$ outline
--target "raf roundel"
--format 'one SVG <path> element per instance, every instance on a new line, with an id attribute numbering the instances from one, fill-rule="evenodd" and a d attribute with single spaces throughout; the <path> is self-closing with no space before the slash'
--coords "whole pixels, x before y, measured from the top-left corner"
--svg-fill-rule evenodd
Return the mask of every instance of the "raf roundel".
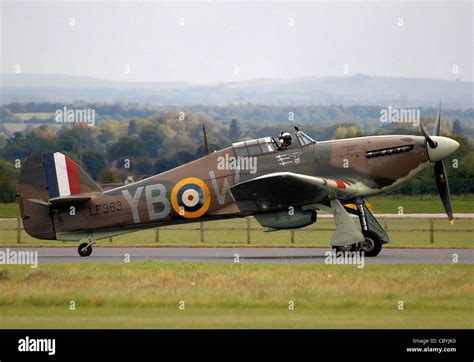
<path id="1" fill-rule="evenodd" d="M 208 186 L 199 178 L 187 178 L 178 182 L 173 188 L 171 194 L 171 202 L 174 210 L 180 215 L 186 218 L 196 218 L 202 216 L 209 208 L 211 202 L 211 198 Z"/>

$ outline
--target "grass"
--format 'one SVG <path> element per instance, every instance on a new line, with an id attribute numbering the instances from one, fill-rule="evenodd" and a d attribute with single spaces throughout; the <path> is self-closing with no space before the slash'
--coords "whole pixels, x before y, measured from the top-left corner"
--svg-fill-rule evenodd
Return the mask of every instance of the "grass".
<path id="1" fill-rule="evenodd" d="M 14 115 L 23 121 L 25 120 L 29 120 L 33 118 L 35 118 L 45 120 L 49 119 L 54 116 L 54 113 L 42 112 L 36 112 L 34 113 L 15 113 Z"/>
<path id="2" fill-rule="evenodd" d="M 19 205 L 16 203 L 0 203 L 0 218 L 6 218 L 19 217 L 20 215 Z"/>
<path id="3" fill-rule="evenodd" d="M 18 132 L 22 132 L 32 126 L 37 126 L 41 124 L 24 122 L 23 121 L 28 121 L 35 114 L 24 114 L 20 117 L 24 119 L 21 121 L 11 122 L 1 122 L 1 125 L 10 133 Z M 50 127 L 58 129 L 63 125 L 60 123 L 53 123 L 47 122 L 43 124 L 48 124 Z M 45 115 L 40 114 L 40 118 L 44 119 Z M 53 116 L 53 114 L 46 114 L 49 116 Z"/>
<path id="4" fill-rule="evenodd" d="M 227 246 L 231 247 L 259 245 L 272 246 L 303 246 L 328 247 L 333 231 L 324 231 L 323 229 L 334 229 L 335 225 L 333 219 L 321 219 L 315 224 L 305 228 L 294 231 L 294 243 L 291 243 L 291 231 L 282 231 L 266 233 L 256 220 L 251 218 L 251 227 L 258 230 L 251 230 L 251 244 L 247 244 L 246 219 L 240 219 L 204 222 L 204 242 L 200 242 L 201 235 L 199 228 L 199 223 L 175 226 L 159 230 L 159 242 L 156 242 L 156 229 L 151 229 L 114 237 L 111 243 L 108 239 L 98 240 L 98 246 Z M 474 229 L 474 220 L 462 219 L 451 225 L 444 219 L 434 219 L 434 244 L 430 243 L 429 220 L 407 220 L 388 219 L 380 221 L 385 225 L 392 242 L 385 247 L 474 247 L 472 236 Z M 0 224 L 0 246 L 47 246 L 60 247 L 74 246 L 78 243 L 71 243 L 52 240 L 39 240 L 31 237 L 25 232 L 21 232 L 21 244 L 16 243 L 16 220 L 2 220 Z M 236 228 L 240 230 L 221 230 L 225 228 Z M 421 229 L 426 231 L 415 231 Z"/>
<path id="5" fill-rule="evenodd" d="M 403 213 L 445 213 L 443 206 L 438 195 L 412 196 L 389 196 L 385 195 L 372 198 L 368 201 L 372 206 L 372 213 L 398 213 L 401 206 L 403 209 Z M 474 213 L 474 195 L 452 195 L 452 202 L 454 213 Z"/>
<path id="6" fill-rule="evenodd" d="M 332 265 L 206 264 L 145 262 L 128 264 L 43 264 L 37 269 L 21 266 L 10 266 L 0 269 L 0 325 L 4 328 L 474 328 L 474 285 L 472 281 L 474 265 L 370 265 L 361 270 L 351 266 Z M 398 310 L 398 301 L 404 301 L 404 310 Z M 290 301 L 294 301 L 294 311 L 287 309 Z M 69 310 L 71 300 L 75 302 L 75 311 Z M 178 309 L 180 301 L 184 301 L 185 310 Z"/>

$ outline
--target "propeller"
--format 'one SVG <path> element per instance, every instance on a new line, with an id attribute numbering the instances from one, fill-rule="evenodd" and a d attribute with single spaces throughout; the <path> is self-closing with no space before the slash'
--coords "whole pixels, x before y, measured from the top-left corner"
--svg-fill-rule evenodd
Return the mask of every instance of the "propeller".
<path id="1" fill-rule="evenodd" d="M 437 189 L 439 194 L 448 218 L 453 225 L 454 222 L 452 208 L 451 197 L 447 178 L 443 161 L 437 161 L 434 167 L 436 182 Z"/>
<path id="2" fill-rule="evenodd" d="M 440 135 L 440 131 L 441 113 L 441 102 L 440 100 L 438 110 L 436 118 L 436 121 L 433 130 L 432 135 L 434 136 L 438 136 Z"/>
<path id="3" fill-rule="evenodd" d="M 439 160 L 435 162 L 434 169 L 436 184 L 439 195 L 446 213 L 451 224 L 455 223 L 452 210 L 452 205 L 450 192 L 444 164 L 443 160 Z M 420 121 L 421 131 L 427 142 L 427 146 L 433 149 L 438 148 L 438 142 L 431 138 L 426 129 Z M 437 114 L 436 120 L 432 134 L 432 136 L 440 136 L 441 108 L 441 104 L 440 102 Z"/>
<path id="4" fill-rule="evenodd" d="M 435 149 L 438 145 L 438 143 L 434 140 L 431 138 L 423 124 L 420 121 L 420 125 L 421 131 L 427 142 L 429 146 L 433 149 Z"/>

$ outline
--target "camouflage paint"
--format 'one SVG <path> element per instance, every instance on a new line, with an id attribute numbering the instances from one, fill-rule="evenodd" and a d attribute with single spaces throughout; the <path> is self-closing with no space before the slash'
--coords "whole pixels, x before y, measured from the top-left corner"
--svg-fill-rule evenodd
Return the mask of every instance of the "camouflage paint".
<path id="1" fill-rule="evenodd" d="M 48 191 L 41 153 L 37 153 L 26 160 L 21 171 L 19 189 L 21 214 L 26 231 L 33 237 L 48 239 L 78 240 L 93 233 L 98 238 L 164 225 L 247 216 L 251 213 L 239 209 L 230 190 L 231 186 L 265 175 L 278 172 L 287 172 L 336 180 L 338 187 L 352 186 L 353 194 L 345 194 L 344 199 L 348 201 L 389 191 L 407 181 L 429 163 L 424 136 L 398 136 L 377 136 L 320 142 L 301 146 L 296 139 L 288 150 L 275 151 L 257 156 L 257 166 L 256 173 L 246 170 L 224 169 L 217 167 L 220 157 L 237 157 L 234 147 L 228 147 L 176 168 L 140 181 L 103 192 L 82 169 L 78 167 L 81 195 L 91 197 L 87 202 L 53 207 L 48 204 Z M 298 195 L 302 200 L 299 204 L 329 203 L 331 195 L 319 193 L 306 200 L 303 189 L 294 189 L 288 184 L 284 190 L 277 183 L 269 190 L 274 192 L 274 198 L 278 200 L 283 192 Z M 367 152 L 396 149 L 405 146 L 413 146 L 408 152 L 388 154 L 367 158 Z M 71 215 L 71 205 L 76 213 Z M 184 194 L 188 198 L 179 200 Z M 177 205 L 189 210 L 183 211 Z M 201 203 L 206 210 L 200 209 Z"/>

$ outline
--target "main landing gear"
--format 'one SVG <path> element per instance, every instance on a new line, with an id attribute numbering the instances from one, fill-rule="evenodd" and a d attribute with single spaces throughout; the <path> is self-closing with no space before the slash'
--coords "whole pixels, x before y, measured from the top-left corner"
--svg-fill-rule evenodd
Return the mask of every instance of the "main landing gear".
<path id="1" fill-rule="evenodd" d="M 364 234 L 365 240 L 362 242 L 358 244 L 359 249 L 360 251 L 364 251 L 365 255 L 370 257 L 374 257 L 378 255 L 382 249 L 382 242 L 380 238 L 375 232 L 368 230 L 367 230 L 363 232 Z"/>
<path id="2" fill-rule="evenodd" d="M 385 232 L 375 219 L 365 207 L 363 203 L 356 203 L 357 211 L 346 207 L 344 208 L 348 211 L 359 216 L 362 232 L 364 237 L 364 241 L 358 243 L 341 246 L 333 246 L 334 250 L 343 252 L 354 251 L 363 251 L 366 257 L 374 257 L 378 255 L 382 249 L 383 242 L 380 236 L 374 231 L 369 229 L 369 222 L 367 213 L 369 213 L 371 218 L 370 222 L 372 227 L 376 227 L 380 231 L 388 238 Z"/>
<path id="3" fill-rule="evenodd" d="M 365 256 L 370 257 L 374 257 L 378 255 L 382 249 L 382 242 L 379 236 L 375 232 L 368 230 L 363 231 L 364 237 L 364 241 L 359 243 L 342 246 L 334 246 L 335 251 L 347 252 L 352 251 L 363 251 Z"/>
<path id="4" fill-rule="evenodd" d="M 94 236 L 90 234 L 89 238 L 89 242 L 87 243 L 81 243 L 78 248 L 78 252 L 81 257 L 86 257 L 91 255 L 92 253 L 92 247 L 95 243 L 96 245 L 96 240 Z"/>

